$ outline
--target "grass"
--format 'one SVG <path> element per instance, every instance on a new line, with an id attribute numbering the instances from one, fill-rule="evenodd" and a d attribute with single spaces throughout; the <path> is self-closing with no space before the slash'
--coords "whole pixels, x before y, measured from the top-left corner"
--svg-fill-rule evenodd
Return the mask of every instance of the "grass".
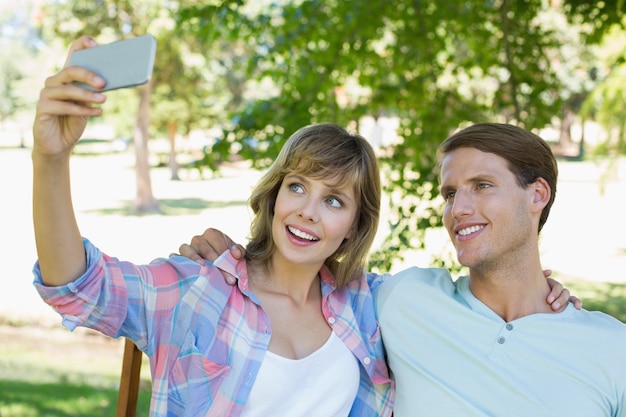
<path id="1" fill-rule="evenodd" d="M 117 390 L 113 388 L 104 388 L 84 383 L 79 384 L 66 382 L 43 383 L 6 380 L 0 382 L 0 408 L 2 417 L 80 417 L 84 416 L 97 417 L 110 417 L 115 416 L 117 404 Z M 148 415 L 150 393 L 144 390 L 140 392 L 137 417 L 147 417 Z"/>
<path id="2" fill-rule="evenodd" d="M 117 403 L 119 375 L 115 373 L 113 368 L 105 370 L 89 364 L 80 370 L 77 363 L 66 363 L 67 369 L 60 369 L 63 365 L 64 360 L 71 361 L 72 357 L 63 355 L 50 356 L 36 363 L 32 363 L 32 358 L 28 352 L 10 355 L 11 361 L 1 360 L 0 366 L 0 409 L 2 417 L 15 417 L 44 416 L 48 417 L 75 416 L 114 416 Z M 144 381 L 139 398 L 138 416 L 148 416 L 148 409 L 150 393 L 147 385 Z"/>
<path id="3" fill-rule="evenodd" d="M 567 281 L 562 284 L 570 290 L 571 294 L 575 295 L 583 301 L 583 307 L 588 310 L 592 310 L 601 311 L 613 316 L 624 323 L 626 323 L 626 283 L 599 282 L 575 281 Z"/>
<path id="4" fill-rule="evenodd" d="M 38 329 L 31 326 L 24 326 L 19 328 L 4 326 L 0 329 L 0 338 L 3 342 L 0 346 L 0 417 L 113 417 L 116 412 L 122 356 L 121 341 L 116 341 L 84 332 L 74 335 L 59 329 Z M 148 366 L 144 356 L 137 411 L 137 417 L 145 417 L 149 416 L 150 387 Z"/>
<path id="5" fill-rule="evenodd" d="M 13 333 L 7 335 L 0 331 L 0 338 L 3 342 L 0 346 L 0 417 L 110 417 L 115 415 L 122 353 L 118 342 L 89 334 L 80 336 L 69 335 L 61 330 L 41 330 L 38 334 L 27 327 L 22 327 L 21 333 L 29 334 L 30 339 L 22 340 Z M 565 281 L 564 285 L 575 295 L 581 299 L 586 309 L 603 311 L 626 323 L 626 283 L 599 283 L 583 281 Z M 148 417 L 150 388 L 147 364 L 144 357 L 142 369 L 142 380 L 138 404 L 137 417 Z"/>

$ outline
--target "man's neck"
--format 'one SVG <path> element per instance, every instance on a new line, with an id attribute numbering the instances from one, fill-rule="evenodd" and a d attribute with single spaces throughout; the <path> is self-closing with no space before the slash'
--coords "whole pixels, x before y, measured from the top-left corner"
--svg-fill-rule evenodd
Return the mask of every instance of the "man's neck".
<path id="1" fill-rule="evenodd" d="M 521 269 L 501 271 L 492 271 L 478 270 L 470 268 L 470 280 L 469 285 L 473 295 L 485 304 L 507 322 L 529 315 L 539 313 L 551 313 L 552 311 L 546 300 L 550 290 L 549 286 L 539 265 Z"/>

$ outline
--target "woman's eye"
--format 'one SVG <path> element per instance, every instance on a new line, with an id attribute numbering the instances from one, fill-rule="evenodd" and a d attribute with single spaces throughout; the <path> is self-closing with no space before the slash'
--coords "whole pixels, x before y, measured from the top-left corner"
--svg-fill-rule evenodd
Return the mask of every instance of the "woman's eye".
<path id="1" fill-rule="evenodd" d="M 334 197 L 330 197 L 327 199 L 327 203 L 331 206 L 334 207 L 339 208 L 343 206 L 342 202 L 338 199 Z"/>
<path id="2" fill-rule="evenodd" d="M 303 191 L 303 186 L 297 183 L 293 183 L 289 185 L 289 189 L 291 192 L 298 193 L 302 193 Z"/>

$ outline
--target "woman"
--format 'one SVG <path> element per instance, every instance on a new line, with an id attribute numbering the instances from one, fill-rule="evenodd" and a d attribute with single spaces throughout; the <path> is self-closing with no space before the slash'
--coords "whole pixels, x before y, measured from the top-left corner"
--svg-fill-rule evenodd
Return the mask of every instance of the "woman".
<path id="1" fill-rule="evenodd" d="M 151 416 L 264 416 L 268 415 L 311 416 L 390 416 L 395 392 L 384 361 L 382 344 L 374 314 L 371 290 L 378 282 L 367 283 L 363 274 L 366 257 L 376 233 L 380 206 L 380 178 L 375 154 L 366 140 L 335 125 L 315 125 L 302 128 L 291 137 L 270 169 L 255 188 L 249 201 L 255 214 L 251 227 L 247 261 L 239 262 L 227 253 L 207 267 L 180 256 L 157 259 L 148 265 L 137 265 L 106 255 L 81 236 L 73 211 L 70 186 L 69 159 L 73 147 L 80 137 L 89 118 L 102 112 L 97 106 L 105 101 L 105 95 L 77 87 L 75 81 L 100 89 L 104 82 L 87 69 L 67 66 L 47 80 L 40 96 L 34 125 L 33 170 L 33 212 L 38 261 L 35 267 L 35 285 L 42 298 L 62 315 L 65 327 L 88 326 L 111 337 L 128 337 L 149 356 L 153 381 Z M 73 42 L 70 52 L 96 45 L 88 36 Z M 221 271 L 238 276 L 238 286 L 225 284 Z"/>

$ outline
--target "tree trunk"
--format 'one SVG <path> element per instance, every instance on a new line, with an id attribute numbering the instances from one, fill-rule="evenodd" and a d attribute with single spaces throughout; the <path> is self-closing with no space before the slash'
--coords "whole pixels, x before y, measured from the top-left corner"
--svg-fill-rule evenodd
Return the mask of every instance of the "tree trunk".
<path id="1" fill-rule="evenodd" d="M 574 146 L 571 135 L 571 128 L 575 120 L 575 116 L 572 110 L 567 107 L 564 112 L 564 116 L 561 122 L 559 141 L 558 139 L 559 147 L 566 153 L 571 150 Z"/>
<path id="2" fill-rule="evenodd" d="M 177 123 L 174 119 L 173 121 L 168 122 L 168 134 L 170 145 L 170 149 L 169 160 L 168 164 L 171 171 L 171 180 L 179 180 L 180 178 L 178 174 L 179 165 L 176 159 L 176 143 Z"/>
<path id="3" fill-rule="evenodd" d="M 134 144 L 136 160 L 136 196 L 134 206 L 135 212 L 146 213 L 152 213 L 159 212 L 158 204 L 152 192 L 150 173 L 148 142 L 149 137 L 150 107 L 151 83 L 146 84 L 146 85 L 139 87 L 139 105 L 137 113 L 137 122 L 134 131 Z"/>
<path id="4" fill-rule="evenodd" d="M 585 123 L 586 123 L 584 118 L 582 118 L 580 124 L 581 122 L 581 133 L 578 150 L 579 148 L 578 154 L 579 160 L 583 160 L 585 157 L 585 138 L 586 140 L 585 133 Z"/>

